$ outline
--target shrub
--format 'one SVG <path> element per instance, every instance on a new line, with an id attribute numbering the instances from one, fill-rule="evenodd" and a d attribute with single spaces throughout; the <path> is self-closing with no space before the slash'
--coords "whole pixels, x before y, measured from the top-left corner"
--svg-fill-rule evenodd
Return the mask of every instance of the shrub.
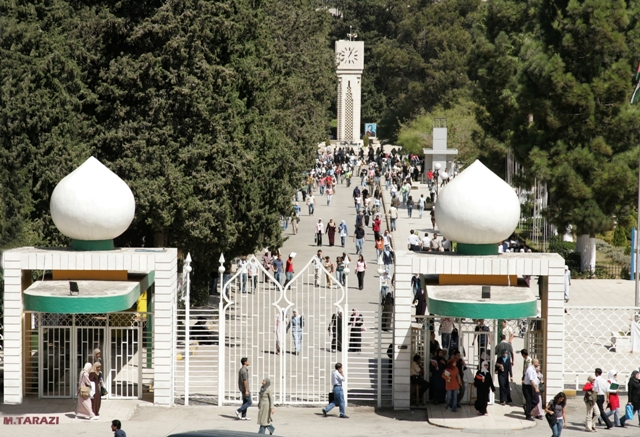
<path id="1" fill-rule="evenodd" d="M 368 135 L 364 135 L 363 140 L 363 147 L 365 147 L 365 148 L 369 146 L 369 137 Z"/>
<path id="2" fill-rule="evenodd" d="M 627 244 L 627 233 L 625 228 L 621 226 L 617 226 L 614 231 L 612 242 L 612 245 L 616 247 L 625 247 Z"/>
<path id="3" fill-rule="evenodd" d="M 566 260 L 568 259 L 570 254 L 576 250 L 576 243 L 572 242 L 568 242 L 562 241 L 562 236 L 552 236 L 549 241 L 549 252 L 557 253 L 561 256 Z"/>

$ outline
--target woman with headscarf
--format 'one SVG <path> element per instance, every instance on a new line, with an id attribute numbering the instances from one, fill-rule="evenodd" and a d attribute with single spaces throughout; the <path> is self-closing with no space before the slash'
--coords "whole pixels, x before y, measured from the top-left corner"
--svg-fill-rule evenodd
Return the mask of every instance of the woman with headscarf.
<path id="1" fill-rule="evenodd" d="M 102 366 L 100 362 L 95 362 L 92 367 L 89 374 L 89 380 L 94 383 L 95 388 L 95 392 L 91 400 L 92 410 L 96 417 L 99 417 L 99 413 L 101 404 L 101 390 L 100 377 Z"/>
<path id="2" fill-rule="evenodd" d="M 634 370 L 631 375 L 628 384 L 628 403 L 632 404 L 634 412 L 638 412 L 639 425 L 640 423 L 640 372 Z"/>
<path id="3" fill-rule="evenodd" d="M 476 373 L 474 381 L 474 385 L 477 390 L 477 398 L 475 402 L 475 409 L 482 415 L 486 415 L 490 391 L 495 392 L 495 389 L 491 375 L 488 369 L 489 368 L 489 364 L 487 360 L 482 362 L 481 367 Z"/>
<path id="4" fill-rule="evenodd" d="M 85 398 L 81 393 L 86 390 L 91 388 L 91 382 L 89 378 L 89 374 L 93 366 L 91 363 L 86 363 L 79 376 L 78 385 L 78 396 L 75 417 L 77 418 L 78 414 L 86 415 L 92 420 L 97 418 L 92 409 L 92 402 L 91 397 L 87 394 Z"/>
<path id="5" fill-rule="evenodd" d="M 426 302 L 424 289 L 420 288 L 416 291 L 414 302 L 416 310 L 416 316 L 425 316 L 426 308 Z M 416 317 L 416 321 L 421 324 L 423 321 L 420 317 Z"/>
<path id="6" fill-rule="evenodd" d="M 513 402 L 510 395 L 510 383 L 513 379 L 512 365 L 508 350 L 503 348 L 501 355 L 497 359 L 496 366 L 496 370 L 498 377 L 498 381 L 500 389 L 500 403 L 503 405 Z"/>
<path id="7" fill-rule="evenodd" d="M 383 249 L 382 256 L 382 261 L 384 265 L 385 270 L 389 270 L 390 271 L 393 264 L 394 258 L 394 253 L 389 244 L 385 244 Z"/>
<path id="8" fill-rule="evenodd" d="M 262 385 L 258 397 L 259 401 L 258 406 L 259 409 L 258 414 L 258 422 L 260 426 L 258 434 L 265 434 L 265 430 L 268 429 L 271 435 L 274 433 L 275 429 L 272 423 L 272 416 L 274 413 L 274 404 L 272 390 L 270 386 L 270 379 L 266 377 L 262 380 Z"/>
<path id="9" fill-rule="evenodd" d="M 361 352 L 362 336 L 362 332 L 364 323 L 362 315 L 357 311 L 354 307 L 349 321 L 349 326 L 351 326 L 349 345 L 348 352 Z"/>
<path id="10" fill-rule="evenodd" d="M 346 222 L 345 220 L 342 220 L 340 225 L 339 226 L 339 233 L 341 240 L 341 245 L 344 249 L 345 245 L 346 238 L 348 235 L 348 231 L 347 227 Z"/>
<path id="11" fill-rule="evenodd" d="M 274 326 L 275 324 L 274 329 L 276 345 L 276 355 L 280 355 L 281 349 L 281 314 L 280 310 L 276 309 L 275 321 Z"/>
<path id="12" fill-rule="evenodd" d="M 447 364 L 447 360 L 444 356 L 444 350 L 438 347 L 435 352 L 432 359 L 430 360 L 431 380 L 430 378 L 431 388 L 429 395 L 434 401 L 434 404 L 445 403 L 446 397 L 446 388 L 445 381 L 442 377 Z"/>
<path id="13" fill-rule="evenodd" d="M 609 398 L 608 406 L 610 411 L 606 413 L 606 417 L 614 416 L 615 427 L 624 427 L 626 419 L 626 415 L 624 413 L 621 419 L 617 413 L 620 406 L 619 394 L 618 396 L 619 385 L 616 378 L 617 376 L 617 372 L 614 368 L 608 372 L 608 381 L 609 386 L 608 390 Z M 615 383 L 614 387 L 610 386 Z"/>
<path id="14" fill-rule="evenodd" d="M 333 219 L 332 220 L 331 218 L 326 227 L 325 233 L 329 234 L 328 235 L 329 241 L 329 246 L 334 246 L 335 237 L 336 231 L 337 226 Z"/>

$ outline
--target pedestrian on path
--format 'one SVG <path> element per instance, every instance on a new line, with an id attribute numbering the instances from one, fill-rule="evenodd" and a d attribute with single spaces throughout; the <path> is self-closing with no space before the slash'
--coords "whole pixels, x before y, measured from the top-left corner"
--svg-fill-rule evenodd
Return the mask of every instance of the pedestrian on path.
<path id="1" fill-rule="evenodd" d="M 385 269 L 390 271 L 394 260 L 394 253 L 390 245 L 389 244 L 385 244 L 382 257 L 383 262 Z"/>
<path id="2" fill-rule="evenodd" d="M 313 215 L 314 211 L 315 203 L 315 198 L 311 192 L 306 199 L 306 203 L 308 206 L 308 211 L 309 215 Z"/>
<path id="3" fill-rule="evenodd" d="M 333 287 L 333 277 L 332 279 L 331 273 L 333 273 L 335 269 L 335 265 L 331 262 L 330 256 L 326 256 L 324 259 L 323 266 L 325 270 L 326 279 L 326 283 L 328 287 Z"/>
<path id="4" fill-rule="evenodd" d="M 265 249 L 265 252 L 262 257 L 262 264 L 265 271 L 264 274 L 264 280 L 265 284 L 268 281 L 269 277 L 267 272 L 273 271 L 272 270 L 272 263 L 273 259 L 269 251 Z"/>
<path id="5" fill-rule="evenodd" d="M 325 228 L 324 230 L 324 225 L 321 218 L 317 221 L 316 228 L 316 242 L 317 246 L 322 246 L 322 235 L 324 234 Z"/>
<path id="6" fill-rule="evenodd" d="M 372 229 L 374 233 L 374 239 L 376 240 L 380 237 L 381 233 L 381 224 L 382 224 L 379 213 L 378 215 L 377 213 L 373 222 Z"/>
<path id="7" fill-rule="evenodd" d="M 349 323 L 351 327 L 349 346 L 348 352 L 358 353 L 361 352 L 362 338 L 362 331 L 366 330 L 364 323 L 363 317 L 361 313 L 359 313 L 357 309 L 353 308 Z"/>
<path id="8" fill-rule="evenodd" d="M 409 195 L 407 200 L 406 202 L 408 214 L 408 217 L 411 218 L 412 216 L 412 212 L 414 205 L 414 201 L 411 195 Z"/>
<path id="9" fill-rule="evenodd" d="M 609 385 L 602 375 L 602 371 L 600 368 L 596 368 L 595 371 L 596 378 L 594 384 L 594 389 L 597 393 L 597 405 L 600 412 L 600 418 L 606 424 L 607 429 L 611 429 L 613 425 L 605 413 L 605 409 L 604 405 L 605 399 L 608 395 Z"/>
<path id="10" fill-rule="evenodd" d="M 281 349 L 281 326 L 282 320 L 281 311 L 278 309 L 276 309 L 276 313 L 274 326 L 274 330 L 276 342 L 276 355 L 280 355 Z"/>
<path id="11" fill-rule="evenodd" d="M 382 265 L 383 263 L 382 257 L 383 253 L 384 245 L 384 241 L 382 237 L 378 234 L 378 235 L 375 241 L 376 256 L 376 260 L 378 265 Z"/>
<path id="12" fill-rule="evenodd" d="M 358 284 L 359 290 L 363 290 L 364 282 L 365 271 L 367 267 L 367 264 L 362 254 L 360 254 L 359 257 L 358 261 L 356 263 L 356 272 L 358 280 Z"/>
<path id="13" fill-rule="evenodd" d="M 322 409 L 323 416 L 326 417 L 328 412 L 335 407 L 338 406 L 340 411 L 340 418 L 348 418 L 345 411 L 346 406 L 345 404 L 343 390 L 343 384 L 346 379 L 343 372 L 342 364 L 339 362 L 335 364 L 335 369 L 332 373 L 331 378 L 331 382 L 333 389 L 333 398 L 327 406 Z"/>
<path id="14" fill-rule="evenodd" d="M 496 369 L 500 391 L 500 402 L 502 406 L 512 402 L 510 391 L 510 384 L 513 380 L 512 362 L 508 351 L 505 347 L 501 352 L 497 359 L 496 365 Z"/>
<path id="15" fill-rule="evenodd" d="M 333 188 L 330 186 L 328 186 L 326 190 L 327 198 L 327 206 L 331 206 L 331 204 L 333 193 Z"/>
<path id="16" fill-rule="evenodd" d="M 89 376 L 91 370 L 94 366 L 89 362 L 87 362 L 80 374 L 78 384 L 78 393 L 75 414 L 75 418 L 77 418 L 79 414 L 86 415 L 91 420 L 97 420 L 98 418 L 94 413 L 92 407 L 92 401 L 90 395 L 91 382 Z"/>
<path id="17" fill-rule="evenodd" d="M 272 261 L 272 269 L 274 273 L 274 277 L 278 284 L 282 285 L 283 271 L 283 263 L 282 258 L 280 253 L 278 253 L 276 258 Z"/>
<path id="18" fill-rule="evenodd" d="M 391 231 L 396 231 L 396 223 L 398 216 L 398 211 L 396 207 L 392 205 L 389 210 L 389 214 Z"/>
<path id="19" fill-rule="evenodd" d="M 525 372 L 523 384 L 523 393 L 526 402 L 525 409 L 525 415 L 526 419 L 532 421 L 533 419 L 531 412 L 538 403 L 540 394 L 539 387 L 540 382 L 536 371 L 535 366 L 539 364 L 537 359 L 533 359 L 531 363 L 527 368 Z"/>
<path id="20" fill-rule="evenodd" d="M 272 436 L 275 430 L 272 424 L 272 416 L 275 412 L 274 408 L 274 404 L 270 378 L 266 377 L 262 380 L 262 385 L 258 397 L 259 401 L 258 408 L 258 424 L 260 425 L 258 434 L 265 434 L 267 428 Z"/>
<path id="21" fill-rule="evenodd" d="M 342 311 L 338 311 L 338 312 L 332 315 L 332 318 L 328 328 L 328 332 L 330 332 L 332 336 L 331 349 L 332 353 L 336 351 L 341 352 L 342 350 Z"/>
<path id="22" fill-rule="evenodd" d="M 363 225 L 359 225 L 355 231 L 353 240 L 354 240 L 356 247 L 356 254 L 361 255 L 362 255 L 365 238 L 365 231 Z"/>
<path id="23" fill-rule="evenodd" d="M 571 271 L 569 270 L 567 265 L 565 265 L 564 268 L 564 298 L 566 303 L 570 302 L 569 301 L 569 294 L 571 282 Z"/>
<path id="24" fill-rule="evenodd" d="M 479 413 L 481 415 L 487 415 L 487 408 L 489 397 L 489 391 L 495 392 L 495 389 L 492 378 L 491 373 L 488 368 L 488 361 L 482 361 L 481 368 L 476 373 L 474 384 L 477 390 L 477 398 L 475 402 L 475 408 Z"/>
<path id="25" fill-rule="evenodd" d="M 333 219 L 330 219 L 329 223 L 327 224 L 325 233 L 328 234 L 329 240 L 329 246 L 334 246 L 335 236 L 337 227 L 336 224 Z"/>
<path id="26" fill-rule="evenodd" d="M 418 201 L 419 216 L 420 220 L 423 216 L 423 214 L 425 207 L 426 201 L 423 193 L 421 196 Z"/>
<path id="27" fill-rule="evenodd" d="M 295 308 L 287 326 L 287 333 L 291 329 L 295 351 L 295 355 L 299 355 L 301 348 L 302 334 L 302 330 L 304 326 L 304 321 L 302 315 L 301 317 Z"/>
<path id="28" fill-rule="evenodd" d="M 294 274 L 294 268 L 293 261 L 296 255 L 296 252 L 291 252 L 286 262 L 285 269 L 285 281 L 284 285 L 285 287 L 292 281 Z"/>
<path id="29" fill-rule="evenodd" d="M 120 420 L 114 419 L 116 420 L 112 420 L 111 427 L 111 429 L 114 433 L 114 437 L 126 437 L 126 435 L 125 431 L 121 429 L 122 424 Z"/>
<path id="30" fill-rule="evenodd" d="M 339 233 L 341 240 L 341 245 L 344 249 L 345 245 L 345 241 L 348 235 L 348 231 L 347 227 L 346 222 L 345 220 L 342 220 L 340 225 L 339 226 Z"/>
<path id="31" fill-rule="evenodd" d="M 549 425 L 552 431 L 552 437 L 560 437 L 563 429 L 566 428 L 565 411 L 564 411 L 566 404 L 566 396 L 562 391 L 556 395 L 552 401 L 547 404 L 545 411 L 548 416 Z M 553 419 L 549 419 L 550 416 Z"/>
<path id="32" fill-rule="evenodd" d="M 639 425 L 640 423 L 640 372 L 634 370 L 631 375 L 627 386 L 628 392 L 628 403 L 632 405 L 634 413 L 638 413 Z"/>
<path id="33" fill-rule="evenodd" d="M 249 364 L 249 360 L 246 356 L 241 359 L 241 367 L 238 373 L 238 384 L 239 390 L 241 394 L 242 400 L 242 406 L 236 411 L 236 415 L 239 420 L 250 420 L 247 416 L 247 412 L 248 408 L 252 405 L 252 401 L 250 392 L 249 387 L 249 376 L 248 372 Z"/>
<path id="34" fill-rule="evenodd" d="M 597 405 L 597 394 L 593 388 L 593 384 L 596 378 L 592 375 L 589 375 L 585 384 L 582 390 L 584 394 L 583 400 L 585 404 L 586 409 L 585 430 L 587 432 L 596 432 L 595 424 L 593 423 L 593 419 L 599 415 L 599 411 Z"/>
<path id="35" fill-rule="evenodd" d="M 314 284 L 316 287 L 320 286 L 320 268 L 323 262 L 322 250 L 318 250 L 316 255 L 313 259 L 314 265 Z"/>

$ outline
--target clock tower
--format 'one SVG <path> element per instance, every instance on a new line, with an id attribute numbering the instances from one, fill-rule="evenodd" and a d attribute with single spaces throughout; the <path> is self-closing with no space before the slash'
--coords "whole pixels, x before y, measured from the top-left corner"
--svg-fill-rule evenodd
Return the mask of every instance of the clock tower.
<path id="1" fill-rule="evenodd" d="M 364 42 L 360 41 L 352 41 L 340 40 L 335 43 L 336 64 L 338 83 L 337 120 L 337 141 L 360 142 L 361 112 L 361 77 L 364 66 Z"/>

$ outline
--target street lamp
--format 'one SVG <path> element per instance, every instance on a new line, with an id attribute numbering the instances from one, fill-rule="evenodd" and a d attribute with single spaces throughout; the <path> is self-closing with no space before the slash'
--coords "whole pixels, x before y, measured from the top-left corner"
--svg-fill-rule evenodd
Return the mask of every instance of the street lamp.
<path id="1" fill-rule="evenodd" d="M 185 304 L 185 350 L 184 354 L 185 366 L 184 380 L 185 386 L 185 399 L 184 403 L 187 407 L 189 404 L 189 379 L 190 347 L 190 274 L 192 271 L 191 263 L 192 259 L 189 252 L 184 262 L 183 273 L 186 277 L 186 286 L 184 298 Z"/>
<path id="2" fill-rule="evenodd" d="M 434 164 L 434 170 L 435 168 L 434 174 L 433 174 L 436 187 L 436 197 L 439 193 L 439 177 L 441 166 L 441 164 L 437 162 L 437 163 Z"/>

